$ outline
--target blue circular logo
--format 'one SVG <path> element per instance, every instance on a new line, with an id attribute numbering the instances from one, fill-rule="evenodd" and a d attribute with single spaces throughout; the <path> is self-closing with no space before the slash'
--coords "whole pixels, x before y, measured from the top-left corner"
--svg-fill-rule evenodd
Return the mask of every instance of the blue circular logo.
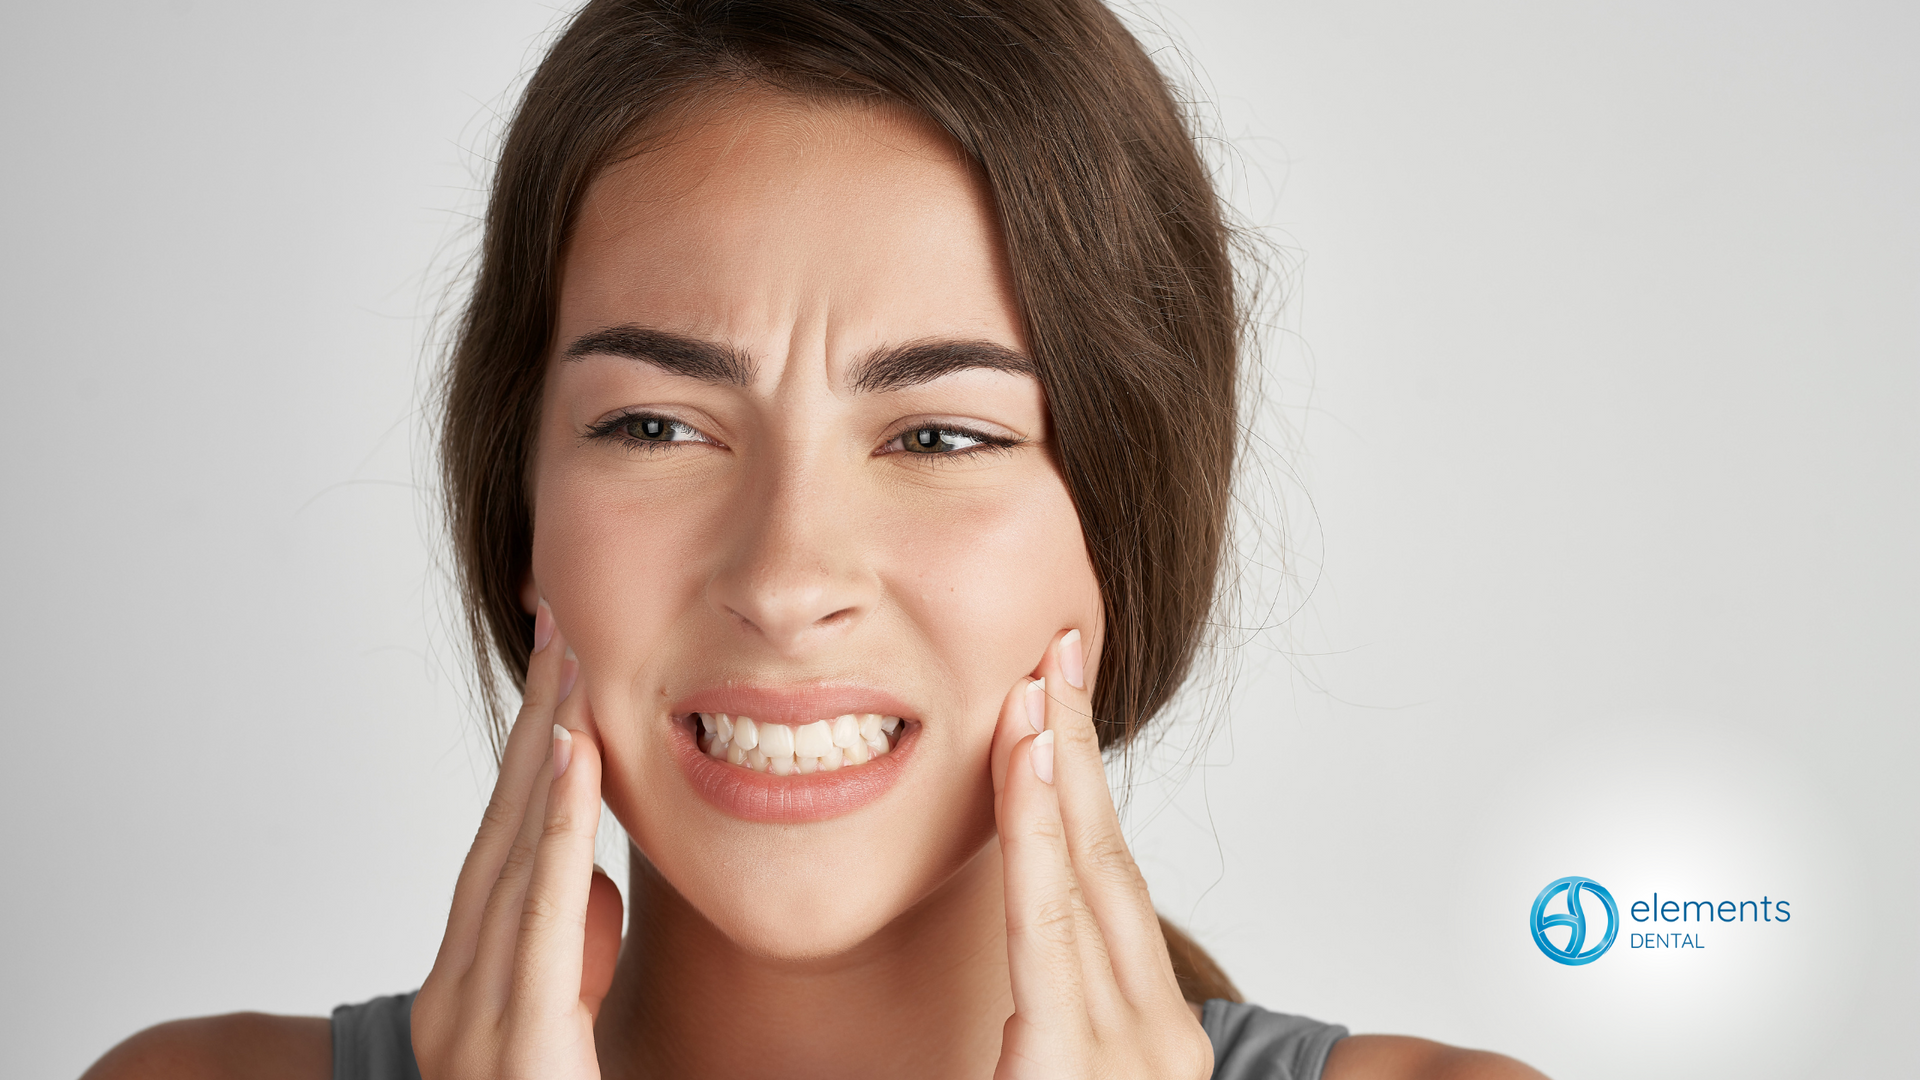
<path id="1" fill-rule="evenodd" d="M 1615 940 L 1618 927 L 1617 907 L 1609 891 L 1591 878 L 1570 875 L 1550 883 L 1538 896 L 1532 905 L 1530 923 L 1533 940 L 1543 953 L 1556 962 L 1567 965 L 1584 965 L 1596 960 L 1608 950 Z M 1606 912 L 1605 934 L 1597 944 L 1587 948 L 1588 924 L 1581 898 L 1582 893 L 1591 893 L 1603 904 Z M 1557 927 L 1568 927 L 1568 935 L 1563 945 L 1556 945 L 1546 932 Z M 1564 893 L 1565 912 L 1547 913 L 1548 905 Z"/>

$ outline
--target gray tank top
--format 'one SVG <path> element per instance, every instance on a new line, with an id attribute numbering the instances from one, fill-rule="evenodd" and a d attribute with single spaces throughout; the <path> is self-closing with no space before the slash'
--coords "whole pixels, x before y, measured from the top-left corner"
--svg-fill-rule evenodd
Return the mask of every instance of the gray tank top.
<path id="1" fill-rule="evenodd" d="M 1215 1060 L 1213 1080 L 1319 1080 L 1332 1044 L 1349 1033 L 1346 1028 L 1291 1015 L 1270 1012 L 1259 1007 L 1216 999 L 1204 1003 L 1202 1024 L 1213 1045 Z M 409 993 L 336 1008 L 332 1014 L 333 1080 L 421 1080 L 411 1048 L 409 1017 L 414 995 Z"/>

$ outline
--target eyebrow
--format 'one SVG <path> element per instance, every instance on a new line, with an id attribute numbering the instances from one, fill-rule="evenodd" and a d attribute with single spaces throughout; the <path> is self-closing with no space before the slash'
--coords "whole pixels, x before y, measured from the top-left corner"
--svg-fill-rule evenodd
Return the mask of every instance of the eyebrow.
<path id="1" fill-rule="evenodd" d="M 897 390 L 925 383 L 962 370 L 981 368 L 1028 376 L 1037 375 L 1032 359 L 1008 347 L 985 340 L 960 341 L 937 339 L 919 341 L 877 350 L 856 364 L 850 373 L 849 384 L 855 392 L 880 392 Z"/>
<path id="2" fill-rule="evenodd" d="M 758 369 L 751 355 L 720 343 L 628 324 L 589 332 L 570 343 L 562 354 L 566 360 L 577 360 L 589 355 L 611 355 L 648 363 L 672 373 L 712 383 L 750 386 Z M 1028 376 L 1037 375 L 1033 361 L 1020 352 L 991 341 L 931 339 L 877 349 L 853 365 L 848 382 L 854 392 L 888 392 L 922 384 L 968 369 L 987 369 Z"/>
<path id="3" fill-rule="evenodd" d="M 582 335 L 567 346 L 562 356 L 571 361 L 590 355 L 610 355 L 652 364 L 670 373 L 714 383 L 750 386 L 754 379 L 756 366 L 748 354 L 724 345 L 700 339 L 642 327 L 629 325 L 604 328 Z"/>

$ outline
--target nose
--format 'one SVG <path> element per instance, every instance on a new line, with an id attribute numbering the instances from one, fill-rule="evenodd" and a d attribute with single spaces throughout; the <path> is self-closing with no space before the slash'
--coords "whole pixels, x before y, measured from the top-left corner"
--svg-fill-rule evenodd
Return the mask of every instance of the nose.
<path id="1" fill-rule="evenodd" d="M 828 477 L 822 467 L 793 463 L 748 486 L 734 510 L 740 517 L 729 547 L 706 586 L 708 604 L 783 657 L 798 659 L 849 635 L 875 606 L 880 592 L 878 577 L 863 554 L 864 539 L 851 492 L 853 478 Z"/>

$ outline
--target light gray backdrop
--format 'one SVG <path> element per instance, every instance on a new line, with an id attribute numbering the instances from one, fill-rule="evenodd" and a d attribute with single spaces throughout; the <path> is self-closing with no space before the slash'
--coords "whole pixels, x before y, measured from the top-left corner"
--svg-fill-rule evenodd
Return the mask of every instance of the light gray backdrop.
<path id="1" fill-rule="evenodd" d="M 1162 909 L 1193 927 L 1256 1000 L 1371 1030 L 1410 1032 L 1517 1053 L 1559 1078 L 1913 1075 L 1916 950 L 1916 374 L 1920 369 L 1920 9 L 1910 4 L 1186 2 L 1148 9 L 1204 74 L 1236 204 L 1275 239 L 1292 302 L 1275 320 L 1271 430 L 1305 608 L 1240 650 L 1235 691 L 1142 760 L 1128 817 Z M 525 2 L 178 3 L 10 4 L 0 14 L 0 484 L 4 499 L 5 840 L 0 842 L 0 1075 L 70 1077 L 120 1037 L 163 1018 L 246 1008 L 307 1013 L 419 983 L 490 777 L 461 691 L 418 449 L 426 323 L 467 248 L 498 118 L 561 12 Z M 1550 963 L 1527 936 L 1528 906 L 1547 881 L 1594 876 L 1620 899 L 1790 899 L 1791 923 L 1701 927 L 1697 950 L 1614 950 L 1587 968 Z"/>

